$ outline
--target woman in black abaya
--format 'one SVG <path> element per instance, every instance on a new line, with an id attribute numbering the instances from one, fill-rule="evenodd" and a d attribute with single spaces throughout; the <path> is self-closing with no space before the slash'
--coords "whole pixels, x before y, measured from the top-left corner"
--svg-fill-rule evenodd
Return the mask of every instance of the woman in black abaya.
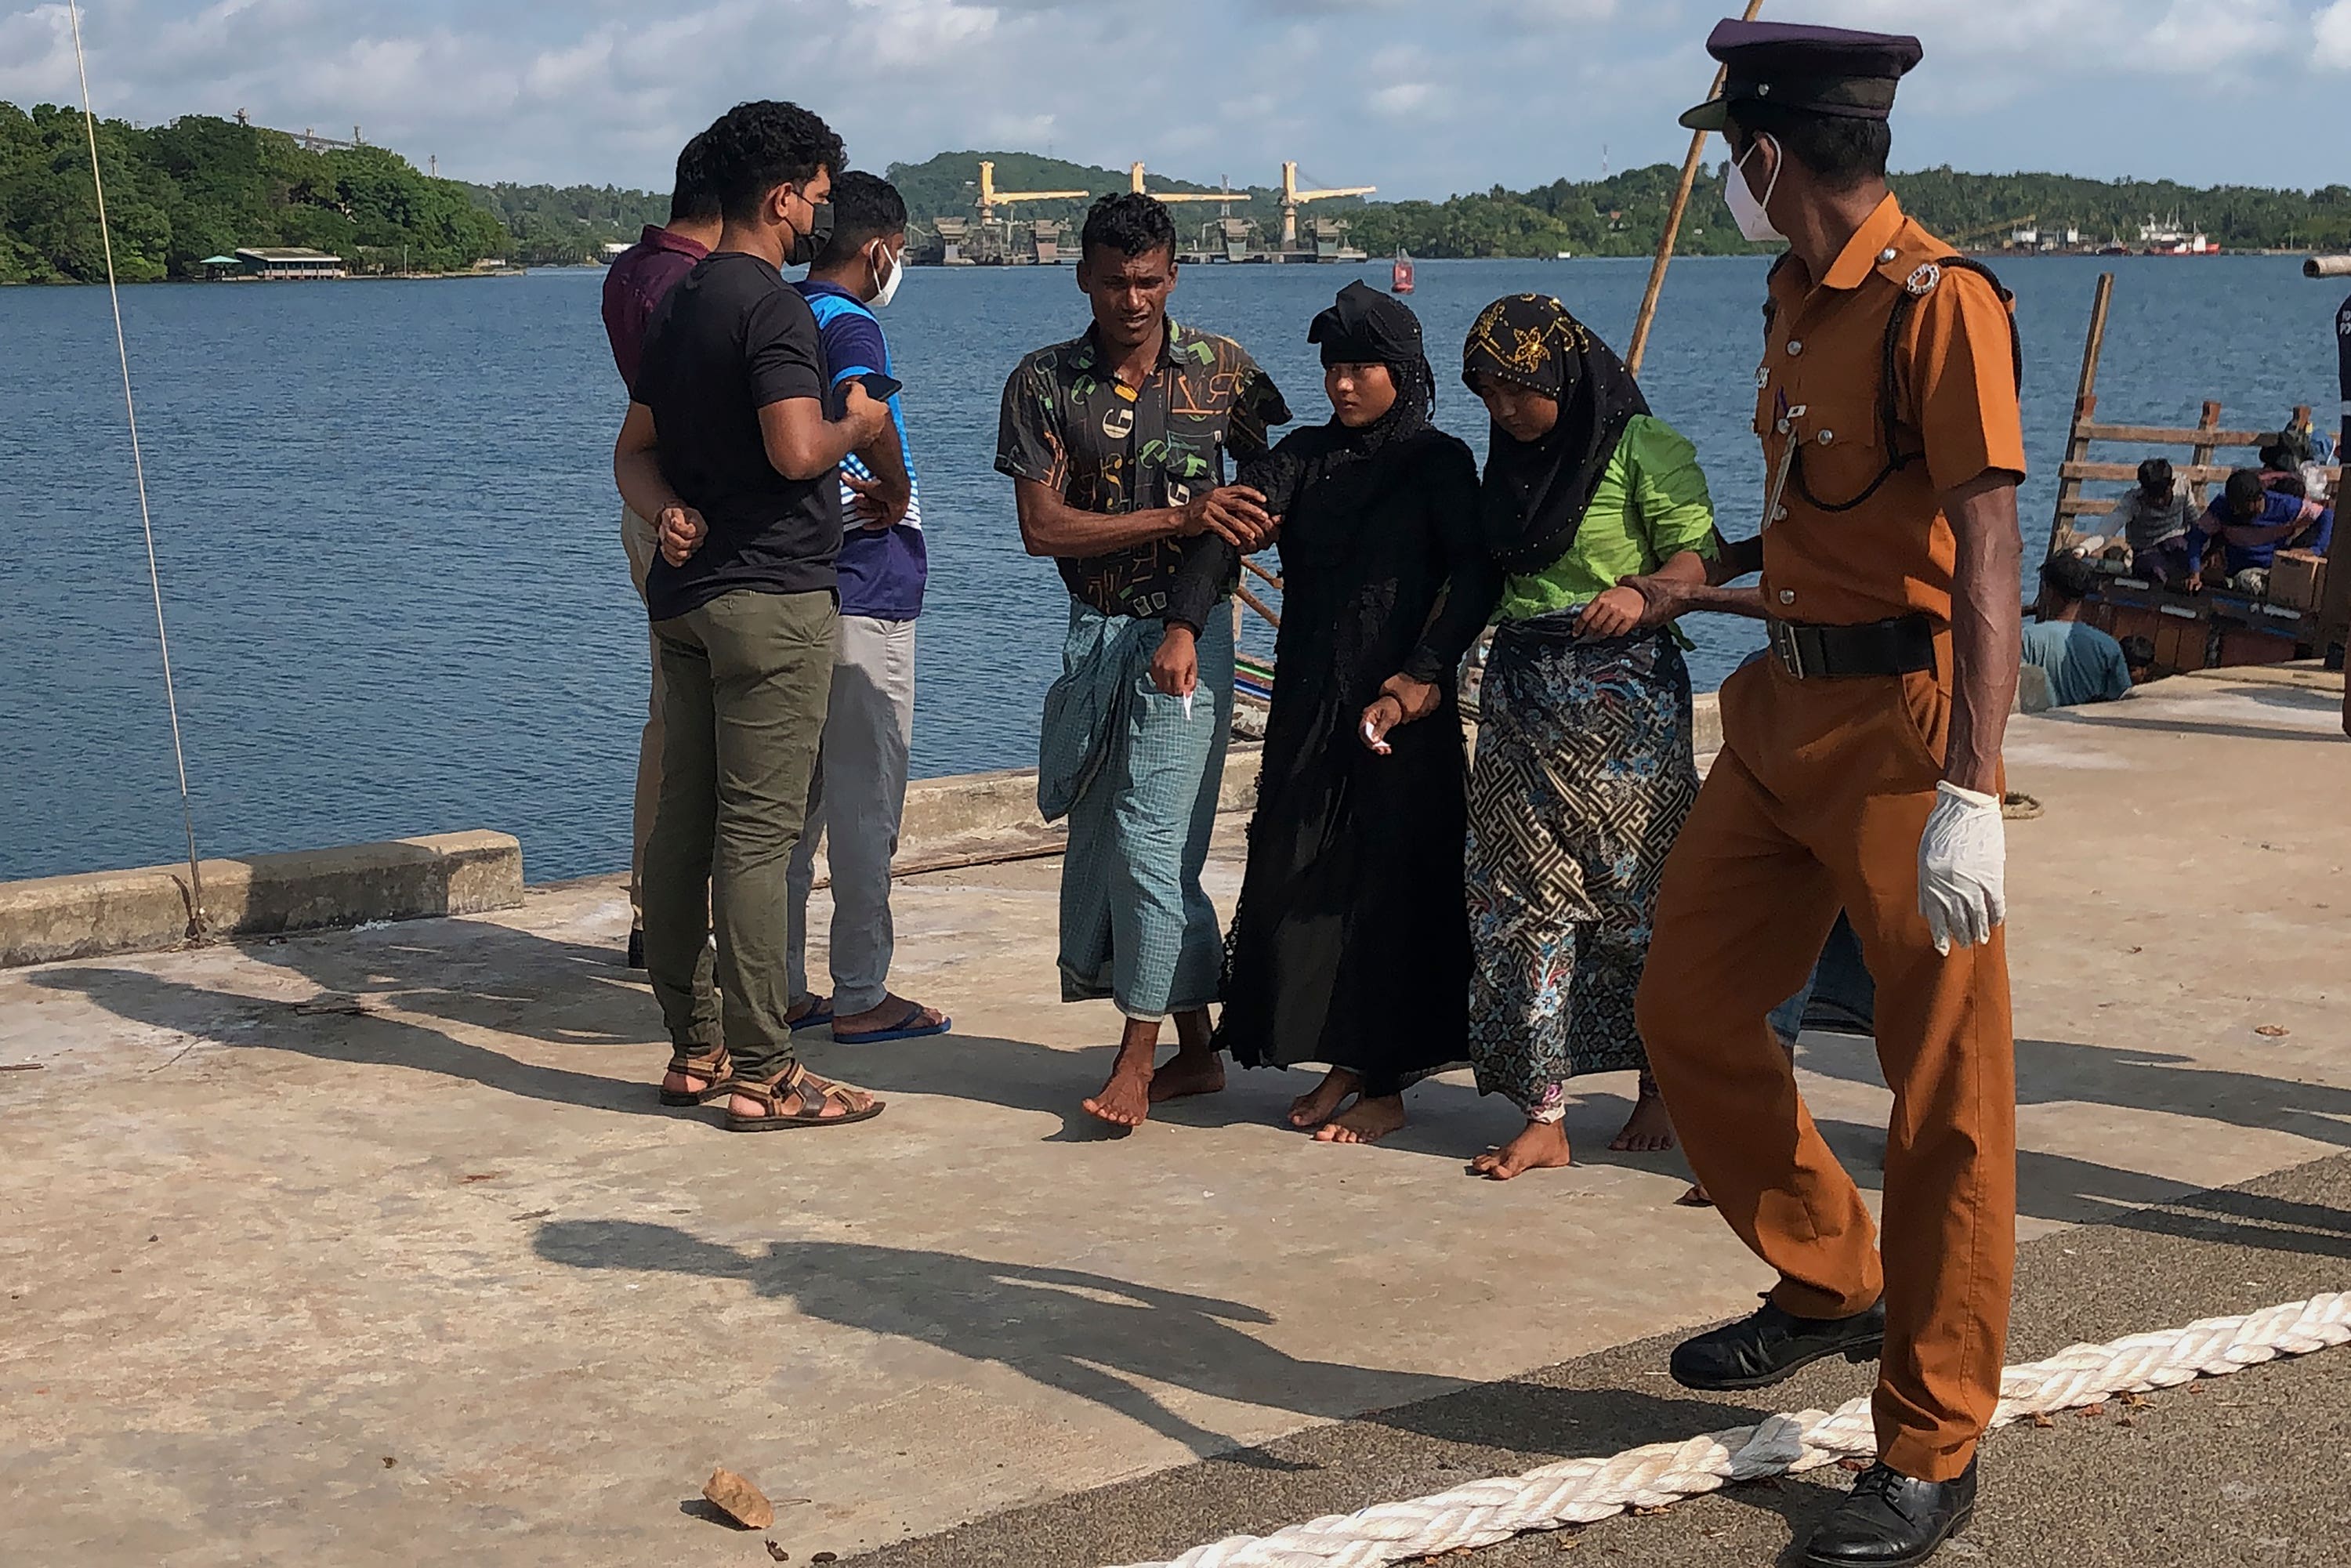
<path id="1" fill-rule="evenodd" d="M 1240 476 L 1279 520 L 1285 597 L 1270 711 L 1243 890 L 1230 936 L 1218 1044 L 1244 1066 L 1328 1063 L 1323 1082 L 1291 1104 L 1290 1123 L 1326 1142 L 1372 1143 L 1404 1125 L 1403 1090 L 1464 1057 L 1470 956 L 1464 893 L 1465 761 L 1455 673 L 1490 609 L 1491 585 L 1478 539 L 1479 476 L 1468 448 L 1430 424 L 1435 385 L 1416 318 L 1403 305 L 1355 282 L 1312 325 L 1334 413 L 1329 423 L 1295 432 Z M 1193 637 L 1238 567 L 1232 547 L 1208 535 L 1191 546 L 1153 674 L 1161 689 L 1179 695 L 1191 687 Z M 1439 688 L 1439 710 L 1376 746 L 1360 730 L 1361 716 L 1399 669 Z"/>

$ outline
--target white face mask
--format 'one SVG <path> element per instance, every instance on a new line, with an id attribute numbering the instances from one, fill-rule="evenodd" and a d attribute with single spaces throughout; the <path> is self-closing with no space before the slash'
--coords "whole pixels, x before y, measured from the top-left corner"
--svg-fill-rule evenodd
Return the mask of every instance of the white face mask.
<path id="1" fill-rule="evenodd" d="M 904 253 L 903 247 L 891 260 L 887 272 L 882 276 L 872 304 L 878 308 L 886 308 L 890 305 L 903 280 L 905 272 Z"/>
<path id="2" fill-rule="evenodd" d="M 1775 166 L 1770 186 L 1759 200 L 1744 174 L 1745 162 L 1753 158 L 1762 144 L 1763 137 L 1760 135 L 1751 143 L 1749 151 L 1733 168 L 1725 186 L 1725 199 L 1743 236 L 1753 244 L 1785 240 L 1786 236 L 1771 223 L 1767 205 L 1775 190 L 1780 168 L 1784 166 L 1785 152 L 1773 142 L 1780 154 L 1780 164 Z"/>

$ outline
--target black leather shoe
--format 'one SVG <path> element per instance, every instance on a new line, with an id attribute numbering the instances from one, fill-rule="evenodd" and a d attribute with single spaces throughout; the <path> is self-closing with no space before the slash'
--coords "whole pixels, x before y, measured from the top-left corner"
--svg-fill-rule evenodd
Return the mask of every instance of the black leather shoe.
<path id="1" fill-rule="evenodd" d="M 1886 1330 L 1883 1301 L 1850 1317 L 1821 1320 L 1798 1318 L 1766 1300 L 1763 1306 L 1750 1317 L 1683 1341 L 1671 1354 L 1670 1373 L 1685 1387 L 1712 1391 L 1754 1390 L 1774 1385 L 1805 1365 L 1838 1354 L 1855 1364 L 1874 1360 L 1880 1353 Z"/>
<path id="2" fill-rule="evenodd" d="M 1973 1458 L 1965 1471 L 1953 1480 L 1939 1483 L 1911 1479 L 1878 1462 L 1858 1477 L 1846 1500 L 1819 1526 L 1804 1547 L 1803 1561 L 1813 1568 L 1909 1568 L 1924 1563 L 1971 1521 L 1978 1495 L 1977 1464 Z"/>
<path id="3" fill-rule="evenodd" d="M 629 968 L 641 970 L 646 967 L 644 950 L 644 934 L 642 928 L 632 930 L 628 939 L 626 954 L 626 965 Z"/>

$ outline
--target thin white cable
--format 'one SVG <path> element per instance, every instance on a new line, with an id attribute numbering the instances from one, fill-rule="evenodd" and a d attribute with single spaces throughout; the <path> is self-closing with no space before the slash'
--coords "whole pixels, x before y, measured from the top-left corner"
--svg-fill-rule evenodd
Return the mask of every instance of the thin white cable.
<path id="1" fill-rule="evenodd" d="M 1875 1455 L 1876 1443 L 1870 1399 L 1865 1396 L 1829 1412 L 1814 1410 L 1772 1416 L 1756 1425 L 1631 1449 L 1613 1457 L 1569 1459 L 1517 1476 L 1477 1481 L 1437 1494 L 1322 1518 L 1261 1537 L 1238 1536 L 1197 1547 L 1173 1560 L 1132 1568 L 1371 1568 L 1489 1545 L 1516 1535 L 1597 1521 L 1633 1508 L 1656 1508 L 1732 1484 Z M 2351 1293 L 2333 1293 L 2234 1317 L 2202 1320 L 2179 1329 L 2136 1334 L 2101 1345 L 2076 1344 L 2043 1362 L 2006 1369 L 1992 1427 L 2126 1395 L 2166 1388 L 2351 1342 Z"/>
<path id="2" fill-rule="evenodd" d="M 98 136 L 87 73 L 78 0 L 67 0 L 90 155 L 99 222 L 115 332 L 142 528 L 158 632 L 160 653 L 181 798 L 191 883 L 189 936 L 201 942 L 207 932 L 186 762 L 172 667 L 158 564 L 120 299 L 102 176 Z"/>

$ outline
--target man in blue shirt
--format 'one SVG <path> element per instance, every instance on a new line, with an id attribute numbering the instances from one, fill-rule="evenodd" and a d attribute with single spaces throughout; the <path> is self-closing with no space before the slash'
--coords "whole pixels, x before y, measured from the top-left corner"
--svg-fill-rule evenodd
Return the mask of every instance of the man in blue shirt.
<path id="1" fill-rule="evenodd" d="M 2080 622 L 2078 617 L 2095 578 L 2095 570 L 2080 557 L 2062 555 L 2051 558 L 2043 567 L 2043 604 L 2051 607 L 2043 618 L 2022 628 L 2022 662 L 2045 671 L 2051 682 L 2053 706 L 2062 707 L 2117 699 L 2129 694 L 2133 684 L 2123 645 L 2106 632 Z"/>
<path id="2" fill-rule="evenodd" d="M 914 685 L 915 624 L 926 584 L 926 554 L 918 493 L 900 397 L 890 396 L 888 424 L 874 441 L 852 452 L 841 464 L 839 643 L 830 703 L 803 833 L 789 868 L 789 968 L 797 1029 L 831 1023 L 837 1040 L 869 1043 L 942 1033 L 950 1021 L 937 1010 L 891 994 L 885 986 L 893 951 L 890 881 L 907 782 Z M 892 357 L 873 308 L 887 306 L 904 276 L 908 211 L 890 183 L 871 173 L 847 172 L 832 184 L 833 232 L 799 288 L 819 322 L 831 385 L 839 392 L 858 377 L 893 376 Z M 807 977 L 807 913 L 820 831 L 826 840 L 834 908 L 830 944 L 831 998 L 816 997 Z"/>
<path id="3" fill-rule="evenodd" d="M 2325 552 L 2329 548 L 2335 512 L 2319 502 L 2264 487 L 2260 471 L 2241 468 L 2231 474 L 2221 495 L 2211 503 L 2198 526 L 2201 535 L 2220 537 L 2231 586 L 2242 592 L 2263 596 L 2276 549 L 2282 546 Z"/>

